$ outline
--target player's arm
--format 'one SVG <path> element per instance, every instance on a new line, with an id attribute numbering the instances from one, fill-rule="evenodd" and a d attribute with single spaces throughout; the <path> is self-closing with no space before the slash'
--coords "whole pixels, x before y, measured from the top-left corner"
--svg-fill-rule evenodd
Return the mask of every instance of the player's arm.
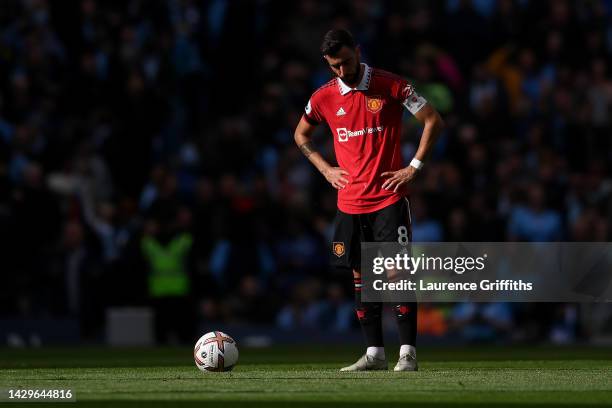
<path id="1" fill-rule="evenodd" d="M 427 157 L 428 157 L 434 146 L 444 125 L 443 121 L 438 112 L 427 102 L 418 112 L 413 114 L 420 122 L 424 124 L 424 128 L 417 151 L 414 158 L 408 167 L 395 171 L 385 172 L 380 175 L 388 179 L 383 183 L 382 188 L 397 192 L 399 188 L 408 183 L 413 179 Z"/>
<path id="2" fill-rule="evenodd" d="M 419 146 L 414 158 L 422 162 L 424 162 L 432 150 L 442 130 L 444 123 L 438 112 L 429 104 L 426 104 L 422 109 L 415 113 L 415 118 L 425 125 L 420 141 Z"/>
<path id="3" fill-rule="evenodd" d="M 348 172 L 340 167 L 332 167 L 315 148 L 312 141 L 312 135 L 317 127 L 311 124 L 302 117 L 295 131 L 294 136 L 295 142 L 301 151 L 328 181 L 335 189 L 341 189 L 345 187 L 348 182 Z"/>

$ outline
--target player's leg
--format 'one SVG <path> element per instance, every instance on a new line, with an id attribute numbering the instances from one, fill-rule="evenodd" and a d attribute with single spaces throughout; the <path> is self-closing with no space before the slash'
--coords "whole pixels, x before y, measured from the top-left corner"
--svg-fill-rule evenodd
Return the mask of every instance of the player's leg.
<path id="1" fill-rule="evenodd" d="M 381 210 L 375 213 L 372 222 L 373 233 L 375 242 L 398 242 L 399 244 L 408 246 L 408 250 L 410 250 L 409 245 L 412 239 L 411 234 L 411 224 L 408 199 L 402 199 L 396 203 Z M 398 363 L 395 368 L 396 371 L 416 371 L 418 368 L 416 357 L 417 315 L 417 304 L 416 299 L 411 299 L 403 302 L 399 302 L 393 305 L 393 309 L 396 319 L 401 347 L 400 348 L 400 357 Z M 390 282 L 402 280 L 401 274 L 396 273 L 387 277 Z"/>
<path id="2" fill-rule="evenodd" d="M 356 312 L 367 346 L 366 351 L 357 362 L 349 366 L 341 368 L 341 371 L 357 371 L 384 370 L 388 369 L 387 361 L 385 356 L 382 331 L 382 303 L 361 302 L 361 290 L 362 286 L 361 279 L 361 273 L 357 268 L 353 269 L 354 287 L 355 292 Z"/>
<path id="3" fill-rule="evenodd" d="M 338 212 L 335 221 L 335 226 L 332 250 L 333 254 L 333 266 L 348 273 L 352 270 L 353 276 L 355 299 L 355 309 L 357 317 L 363 332 L 367 347 L 366 353 L 355 363 L 340 370 L 342 371 L 358 371 L 387 369 L 387 364 L 384 354 L 382 331 L 382 305 L 378 303 L 362 303 L 361 298 L 361 292 L 362 286 L 360 268 L 360 238 L 361 232 L 359 216 Z"/>
<path id="4" fill-rule="evenodd" d="M 361 272 L 357 269 L 353 269 L 353 273 L 355 290 L 355 294 L 356 314 L 360 324 L 366 343 L 367 349 L 366 353 L 375 358 L 385 360 L 384 346 L 382 328 L 382 303 L 378 302 L 371 302 L 363 303 L 361 297 Z"/>

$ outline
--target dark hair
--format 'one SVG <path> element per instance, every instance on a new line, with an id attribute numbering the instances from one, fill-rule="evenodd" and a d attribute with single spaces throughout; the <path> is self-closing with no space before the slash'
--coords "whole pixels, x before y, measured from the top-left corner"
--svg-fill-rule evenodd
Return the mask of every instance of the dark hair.
<path id="1" fill-rule="evenodd" d="M 322 55 L 326 55 L 333 56 L 338 53 L 343 46 L 355 49 L 356 45 L 352 35 L 349 31 L 342 29 L 332 29 L 325 34 L 323 41 L 320 48 Z"/>

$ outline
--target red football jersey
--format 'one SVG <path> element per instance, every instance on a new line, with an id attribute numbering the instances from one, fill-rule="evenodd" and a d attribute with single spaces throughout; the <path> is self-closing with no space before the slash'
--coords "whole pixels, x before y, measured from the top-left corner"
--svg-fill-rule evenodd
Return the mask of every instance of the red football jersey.
<path id="1" fill-rule="evenodd" d="M 380 176 L 382 172 L 400 170 L 403 166 L 400 143 L 403 107 L 414 114 L 426 104 L 426 100 L 417 94 L 406 80 L 394 74 L 362 64 L 364 68 L 364 73 L 361 81 L 355 88 L 351 88 L 338 78 L 334 78 L 314 92 L 306 107 L 304 116 L 305 120 L 314 125 L 324 122 L 328 124 L 334 138 L 334 148 L 338 165 L 349 173 L 349 182 L 344 189 L 338 190 L 338 208 L 343 212 L 351 214 L 371 213 L 399 201 L 406 192 L 395 193 L 381 188 L 385 179 Z"/>

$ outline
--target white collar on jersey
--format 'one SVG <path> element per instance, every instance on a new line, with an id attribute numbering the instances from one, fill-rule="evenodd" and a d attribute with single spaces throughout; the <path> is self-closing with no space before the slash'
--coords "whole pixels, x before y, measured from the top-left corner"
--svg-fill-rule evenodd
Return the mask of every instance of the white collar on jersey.
<path id="1" fill-rule="evenodd" d="M 369 87 L 371 77 L 372 69 L 371 67 L 364 63 L 360 64 L 364 67 L 364 71 L 363 76 L 359 84 L 354 88 L 347 85 L 338 77 L 337 80 L 339 86 L 339 90 L 341 95 L 345 95 L 351 91 L 355 90 L 356 91 L 363 91 L 368 89 Z"/>

